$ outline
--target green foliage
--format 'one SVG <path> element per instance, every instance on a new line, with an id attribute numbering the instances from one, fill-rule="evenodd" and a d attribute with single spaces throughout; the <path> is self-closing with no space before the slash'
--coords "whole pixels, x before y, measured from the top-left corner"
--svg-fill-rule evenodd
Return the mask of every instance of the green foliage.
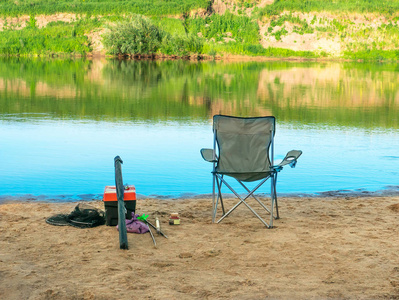
<path id="1" fill-rule="evenodd" d="M 337 0 L 333 1 L 317 0 L 276 0 L 271 5 L 267 5 L 265 8 L 258 10 L 259 16 L 266 16 L 270 17 L 276 15 L 278 15 L 284 11 L 291 11 L 310 12 L 314 11 L 319 12 L 323 11 L 340 12 L 354 12 L 363 13 L 374 12 L 386 15 L 391 15 L 399 11 L 399 0 Z"/>
<path id="2" fill-rule="evenodd" d="M 72 54 L 84 54 L 90 52 L 90 45 L 87 37 L 82 34 L 76 35 L 71 34 L 71 33 L 75 27 L 75 31 L 83 30 L 81 27 L 63 23 L 55 23 L 43 28 L 39 29 L 35 27 L 29 26 L 17 31 L 7 30 L 0 33 L 0 54 L 11 55 L 45 55 L 65 53 Z"/>
<path id="3" fill-rule="evenodd" d="M 285 22 L 289 22 L 295 25 L 294 28 L 295 26 L 294 32 L 296 32 L 300 34 L 309 33 L 314 33 L 314 28 L 310 27 L 306 20 L 303 20 L 297 16 L 293 16 L 292 14 L 285 14 L 271 20 L 270 25 L 272 27 L 278 26 L 282 26 Z M 315 20 L 315 19 L 311 20 L 314 24 Z"/>
<path id="4" fill-rule="evenodd" d="M 289 52 L 275 48 L 265 49 L 260 45 L 259 26 L 256 18 L 267 15 L 270 19 L 270 25 L 265 32 L 266 37 L 274 36 L 277 41 L 289 33 L 287 28 L 292 28 L 292 32 L 302 34 L 317 33 L 317 38 L 334 39 L 340 37 L 341 46 L 347 46 L 346 58 L 377 60 L 396 60 L 395 49 L 399 49 L 399 0 L 339 0 L 333 1 L 311 0 L 277 0 L 263 8 L 255 7 L 251 16 L 247 16 L 248 10 L 258 4 L 259 0 L 235 0 L 234 9 L 239 15 L 227 12 L 223 15 L 213 14 L 197 18 L 192 12 L 199 8 L 207 9 L 212 3 L 208 0 L 63 0 L 2 0 L 0 4 L 0 16 L 29 14 L 26 24 L 11 24 L 4 18 L 3 32 L 0 32 L 0 54 L 15 55 L 45 55 L 59 53 L 77 53 L 84 54 L 90 51 L 90 45 L 86 35 L 93 30 L 102 28 L 107 24 L 117 24 L 110 27 L 110 31 L 104 35 L 104 43 L 110 54 L 119 55 L 152 54 L 162 54 L 184 56 L 195 54 L 221 55 L 228 53 L 246 55 L 267 55 L 279 57 L 295 56 L 316 57 L 328 55 L 319 51 L 311 55 L 307 52 Z M 344 17 L 332 19 L 314 17 L 308 20 L 299 18 L 294 12 L 332 11 L 337 14 L 341 13 L 356 12 L 361 13 L 374 12 L 388 15 L 396 11 L 398 16 L 389 17 L 390 22 L 377 27 L 366 23 L 359 26 Z M 52 14 L 57 12 L 69 12 L 78 14 L 78 21 L 72 23 L 54 22 L 50 23 L 44 28 L 39 28 L 35 16 L 42 14 Z M 134 13 L 151 16 L 151 20 L 140 17 Z M 26 25 L 25 29 L 12 32 L 21 25 Z"/>
<path id="5" fill-rule="evenodd" d="M 201 31 L 202 36 L 207 39 L 214 39 L 216 42 L 223 41 L 227 34 L 231 34 L 231 38 L 238 42 L 252 43 L 257 44 L 260 38 L 259 33 L 259 27 L 257 22 L 246 16 L 238 16 L 227 12 L 223 15 L 212 15 L 203 19 L 201 18 L 188 19 L 188 31 L 193 34 L 197 34 Z"/>
<path id="6" fill-rule="evenodd" d="M 370 61 L 399 61 L 399 50 L 387 50 L 369 49 L 365 48 L 367 49 L 356 51 L 357 52 L 349 51 L 345 51 L 344 53 L 344 57 L 355 60 Z"/>
<path id="7" fill-rule="evenodd" d="M 348 27 L 348 26 L 341 23 L 339 21 L 335 19 L 333 19 L 332 23 L 333 24 L 331 25 L 335 27 L 337 31 L 341 32 L 345 31 Z"/>
<path id="8" fill-rule="evenodd" d="M 242 44 L 238 43 L 216 44 L 212 44 L 206 43 L 203 48 L 203 52 L 209 54 L 209 55 L 217 53 L 228 53 L 237 55 L 260 56 L 281 58 L 298 57 L 311 58 L 324 57 L 328 55 L 321 53 L 317 53 L 309 51 L 296 51 L 288 49 L 271 47 L 265 48 L 259 44 Z"/>
<path id="9" fill-rule="evenodd" d="M 15 16 L 27 14 L 54 14 L 60 12 L 67 12 L 81 14 L 100 15 L 133 13 L 151 16 L 155 16 L 181 14 L 186 14 L 193 10 L 200 8 L 206 9 L 209 5 L 209 0 L 119 0 L 56 0 L 21 0 L 17 1 L 11 0 L 2 0 L 0 3 L 0 15 L 7 16 Z"/>
<path id="10" fill-rule="evenodd" d="M 202 41 L 196 36 L 191 34 L 187 35 L 184 31 L 179 29 L 173 30 L 173 26 L 168 27 L 172 34 L 162 30 L 149 19 L 135 14 L 130 20 L 119 22 L 110 28 L 110 31 L 103 35 L 103 45 L 107 48 L 109 53 L 115 55 L 137 55 L 161 53 L 168 55 L 186 56 L 195 53 L 201 53 L 202 49 Z M 154 20 L 159 24 L 166 23 L 159 19 Z M 169 19 L 166 22 L 175 23 Z"/>
<path id="11" fill-rule="evenodd" d="M 29 21 L 29 26 L 32 28 L 36 28 L 36 20 L 34 15 L 31 15 Z"/>
<path id="12" fill-rule="evenodd" d="M 282 27 L 281 29 L 273 33 L 273 34 L 275 37 L 277 41 L 281 40 L 281 36 L 285 35 L 289 32 L 284 28 L 286 27 Z"/>
<path id="13" fill-rule="evenodd" d="M 331 30 L 327 27 L 316 26 L 315 29 L 316 31 L 321 32 L 327 32 Z"/>
<path id="14" fill-rule="evenodd" d="M 168 34 L 164 34 L 164 35 L 160 49 L 160 53 L 168 55 L 187 56 L 194 53 L 198 54 L 202 53 L 203 44 L 201 40 L 197 37 L 193 35 L 183 36 L 172 35 Z"/>
<path id="15" fill-rule="evenodd" d="M 152 23 L 162 29 L 162 31 L 169 33 L 172 35 L 184 36 L 186 35 L 186 31 L 182 20 L 180 19 L 164 17 L 152 17 L 151 19 Z"/>
<path id="16" fill-rule="evenodd" d="M 270 21 L 270 25 L 268 28 L 267 32 L 275 37 L 277 41 L 281 40 L 281 37 L 287 34 L 288 32 L 284 26 L 285 22 L 290 22 L 288 23 L 294 24 L 293 29 L 293 31 L 302 35 L 306 33 L 313 33 L 314 29 L 310 26 L 309 25 L 306 20 L 301 20 L 298 16 L 294 16 L 291 14 L 285 14 L 276 17 L 272 17 L 272 20 Z M 276 26 L 281 27 L 281 28 L 277 30 L 274 30 Z M 313 19 L 312 22 L 314 22 Z"/>
<path id="17" fill-rule="evenodd" d="M 264 56 L 275 57 L 296 57 L 315 58 L 321 56 L 325 56 L 325 54 L 319 54 L 309 51 L 296 51 L 288 49 L 280 48 L 268 47 L 270 48 L 265 49 Z"/>
<path id="18" fill-rule="evenodd" d="M 119 55 L 153 54 L 157 52 L 162 42 L 162 34 L 157 26 L 151 23 L 149 19 L 135 14 L 130 20 L 117 23 L 116 25 L 110 27 L 110 31 L 103 35 L 103 43 L 110 54 Z"/>

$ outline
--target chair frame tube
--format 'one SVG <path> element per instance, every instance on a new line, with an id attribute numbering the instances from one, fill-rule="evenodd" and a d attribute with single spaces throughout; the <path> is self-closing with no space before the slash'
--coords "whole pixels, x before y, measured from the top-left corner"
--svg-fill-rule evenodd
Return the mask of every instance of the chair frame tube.
<path id="1" fill-rule="evenodd" d="M 216 131 L 214 128 L 214 132 L 213 151 L 213 170 L 212 172 L 213 176 L 213 181 L 212 204 L 213 212 L 214 212 L 212 215 L 212 223 L 216 222 L 215 221 L 215 217 L 217 208 L 217 204 L 215 202 L 215 193 L 216 175 L 215 177 L 216 171 Z"/>

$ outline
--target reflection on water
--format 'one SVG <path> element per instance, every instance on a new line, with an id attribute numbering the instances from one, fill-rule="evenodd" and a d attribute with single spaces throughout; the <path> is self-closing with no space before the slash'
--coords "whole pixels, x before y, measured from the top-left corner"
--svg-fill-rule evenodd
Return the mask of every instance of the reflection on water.
<path id="1" fill-rule="evenodd" d="M 113 184 L 113 156 L 120 155 L 124 161 L 123 172 L 125 182 L 135 184 L 140 194 L 177 195 L 189 193 L 209 193 L 211 189 L 210 165 L 200 159 L 199 148 L 212 146 L 211 117 L 217 113 L 245 116 L 273 115 L 277 117 L 276 150 L 277 158 L 282 158 L 287 151 L 296 148 L 305 151 L 295 170 L 285 169 L 279 178 L 279 191 L 286 193 L 312 193 L 333 190 L 379 190 L 387 186 L 398 186 L 399 128 L 399 71 L 397 65 L 360 64 L 352 63 L 242 62 L 238 63 L 167 61 L 68 60 L 2 59 L 0 63 L 0 195 L 34 194 L 61 195 L 100 194 L 105 185 Z"/>

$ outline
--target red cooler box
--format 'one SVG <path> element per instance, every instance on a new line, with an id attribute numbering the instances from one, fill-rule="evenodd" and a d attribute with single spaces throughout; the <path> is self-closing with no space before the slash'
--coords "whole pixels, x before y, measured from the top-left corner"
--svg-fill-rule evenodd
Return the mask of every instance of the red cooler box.
<path id="1" fill-rule="evenodd" d="M 105 209 L 106 219 L 106 225 L 111 226 L 116 226 L 118 223 L 118 206 L 117 201 L 116 186 L 106 186 L 104 192 L 103 200 Z M 136 191 L 134 186 L 130 185 L 125 187 L 124 194 L 124 203 L 127 211 L 126 218 L 131 220 L 132 215 L 135 211 L 136 205 Z"/>

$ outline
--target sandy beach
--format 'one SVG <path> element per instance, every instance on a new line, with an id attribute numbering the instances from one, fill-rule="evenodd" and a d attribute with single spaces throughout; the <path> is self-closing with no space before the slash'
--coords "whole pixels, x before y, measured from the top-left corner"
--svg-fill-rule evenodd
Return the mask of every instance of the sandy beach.
<path id="1" fill-rule="evenodd" d="M 211 224 L 211 199 L 161 200 L 153 199 L 137 200 L 137 212 L 149 214 L 150 220 L 159 217 L 164 232 L 168 235 L 168 239 L 155 235 L 156 249 L 149 234 L 128 234 L 129 250 L 119 250 L 119 236 L 115 227 L 106 226 L 84 229 L 67 226 L 53 226 L 46 223 L 45 219 L 55 214 L 71 212 L 78 203 L 14 202 L 0 203 L 0 299 L 270 299 L 399 299 L 399 196 L 385 197 L 279 198 L 281 219 L 275 221 L 275 228 L 267 229 L 242 205 L 221 224 Z M 181 217 L 181 225 L 168 225 L 170 212 L 178 212 Z M 92 201 L 87 204 L 104 209 L 102 201 Z"/>

